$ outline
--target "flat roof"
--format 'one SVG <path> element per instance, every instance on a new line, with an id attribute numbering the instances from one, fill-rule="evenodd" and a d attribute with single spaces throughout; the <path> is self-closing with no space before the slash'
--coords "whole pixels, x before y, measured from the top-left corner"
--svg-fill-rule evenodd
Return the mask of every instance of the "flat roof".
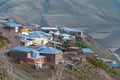
<path id="1" fill-rule="evenodd" d="M 61 51 L 62 53 L 62 51 L 52 47 L 43 46 L 37 49 L 40 53 L 47 54 L 59 54 Z"/>
<path id="2" fill-rule="evenodd" d="M 85 53 L 93 53 L 94 51 L 92 49 L 88 48 L 82 48 L 82 52 Z"/>
<path id="3" fill-rule="evenodd" d="M 63 28 L 64 31 L 69 32 L 82 32 L 84 31 L 74 29 L 72 28 Z"/>
<path id="4" fill-rule="evenodd" d="M 43 27 L 40 29 L 45 30 L 58 30 L 58 28 L 54 27 Z"/>
<path id="5" fill-rule="evenodd" d="M 47 38 L 46 33 L 41 31 L 34 31 L 30 33 L 28 33 L 30 34 L 26 36 L 29 38 L 37 38 L 35 37 L 39 38 L 37 37 L 43 38 Z"/>
<path id="6" fill-rule="evenodd" d="M 14 51 L 27 52 L 31 52 L 35 51 L 35 49 L 22 46 L 20 46 L 16 47 L 10 48 L 10 51 Z"/>
<path id="7" fill-rule="evenodd" d="M 60 42 L 58 42 L 50 40 L 48 41 L 54 44 L 58 44 L 62 45 L 62 43 Z"/>
<path id="8" fill-rule="evenodd" d="M 23 25 L 19 24 L 10 22 L 5 24 L 7 25 L 5 26 L 10 27 L 19 27 Z"/>
<path id="9" fill-rule="evenodd" d="M 22 43 L 31 42 L 31 40 L 21 40 Z"/>
<path id="10" fill-rule="evenodd" d="M 34 40 L 36 38 L 48 38 L 46 35 L 46 33 L 41 31 L 31 31 L 33 32 L 29 32 L 29 35 L 25 35 L 25 36 L 22 35 L 23 38 L 31 39 Z"/>
<path id="11" fill-rule="evenodd" d="M 103 58 L 98 58 L 98 60 L 102 60 L 104 62 L 114 62 L 112 60 Z"/>

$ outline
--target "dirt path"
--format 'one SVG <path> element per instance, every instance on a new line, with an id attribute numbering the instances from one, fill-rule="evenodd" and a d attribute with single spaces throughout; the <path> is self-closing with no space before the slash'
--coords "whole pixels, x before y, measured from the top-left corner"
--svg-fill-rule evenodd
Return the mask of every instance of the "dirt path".
<path id="1" fill-rule="evenodd" d="M 102 80 L 114 80 L 111 78 L 112 77 L 108 75 L 104 70 L 100 69 L 98 71 L 98 76 L 100 76 Z"/>
<path id="2" fill-rule="evenodd" d="M 9 75 L 10 74 L 12 78 L 12 80 L 17 80 L 15 79 L 20 80 L 36 80 L 34 79 L 33 78 L 29 76 L 29 77 L 26 75 L 25 75 L 18 70 L 9 62 L 4 54 L 6 52 L 8 52 L 8 50 L 4 51 L 0 51 L 0 60 L 4 62 L 7 67 L 7 71 Z"/>

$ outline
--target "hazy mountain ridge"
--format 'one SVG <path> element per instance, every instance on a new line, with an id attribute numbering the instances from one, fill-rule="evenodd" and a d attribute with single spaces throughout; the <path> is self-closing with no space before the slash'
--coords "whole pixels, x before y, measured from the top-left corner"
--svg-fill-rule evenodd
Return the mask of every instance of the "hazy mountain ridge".
<path id="1" fill-rule="evenodd" d="M 43 18 L 44 17 L 47 22 L 51 25 L 56 25 L 71 26 L 87 26 L 97 24 L 112 24 L 110 23 L 109 22 L 111 17 L 113 20 L 115 17 L 116 21 L 120 21 L 119 19 L 117 19 L 120 14 L 118 14 L 120 10 L 117 8 L 114 2 L 116 1 L 112 0 L 104 0 L 100 1 L 92 0 L 34 0 L 36 1 L 30 0 L 22 0 L 18 1 L 14 0 L 2 0 L 1 3 L 5 2 L 4 3 L 4 6 L 3 3 L 0 9 L 1 13 L 0 14 L 3 15 L 7 15 L 14 18 L 14 17 L 18 19 L 19 21 L 19 19 L 24 22 L 34 22 L 40 24 L 41 18 Z M 116 24 L 114 20 L 113 22 L 115 24 Z M 108 3 L 108 5 L 105 4 Z"/>
<path id="2" fill-rule="evenodd" d="M 9 16 L 10 18 L 14 18 L 20 22 L 23 23 L 36 23 L 41 25 L 42 26 L 60 26 L 75 27 L 79 28 L 80 27 L 84 27 L 88 28 L 88 31 L 93 32 L 101 32 L 101 31 L 113 33 L 115 29 L 119 29 L 120 21 L 120 0 L 0 0 L 0 16 Z M 106 40 L 105 42 L 111 45 L 107 40 L 109 40 L 111 36 L 113 36 L 113 34 L 110 34 L 109 36 L 104 39 Z M 117 40 L 119 40 L 118 37 L 120 37 L 120 36 L 114 36 Z M 119 33 L 119 31 L 116 31 L 115 35 Z M 114 40 L 113 42 L 115 42 Z"/>

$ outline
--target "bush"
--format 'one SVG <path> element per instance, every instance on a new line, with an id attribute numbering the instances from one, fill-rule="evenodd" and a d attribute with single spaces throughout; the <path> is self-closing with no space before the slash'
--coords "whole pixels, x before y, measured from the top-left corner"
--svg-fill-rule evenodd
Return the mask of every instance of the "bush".
<path id="1" fill-rule="evenodd" d="M 48 33 L 51 31 L 49 30 L 44 31 L 47 33 Z"/>
<path id="2" fill-rule="evenodd" d="M 62 46 L 63 48 L 67 48 L 70 47 L 70 44 L 66 43 L 63 43 Z"/>
<path id="3" fill-rule="evenodd" d="M 79 43 L 77 43 L 76 46 L 80 48 L 87 48 L 87 46 L 83 44 Z"/>

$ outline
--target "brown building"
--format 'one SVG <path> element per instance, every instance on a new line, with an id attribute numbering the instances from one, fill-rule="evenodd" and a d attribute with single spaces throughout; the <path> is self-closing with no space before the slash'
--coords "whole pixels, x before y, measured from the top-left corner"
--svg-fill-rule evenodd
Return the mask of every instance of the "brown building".
<path id="1" fill-rule="evenodd" d="M 18 33 L 22 31 L 22 27 L 24 27 L 20 24 L 10 22 L 5 24 L 5 29 L 9 30 L 10 31 Z"/>
<path id="2" fill-rule="evenodd" d="M 64 54 L 68 56 L 68 55 L 71 56 L 76 56 L 80 54 L 81 54 L 81 49 L 78 47 L 68 47 L 68 48 L 63 50 Z"/>
<path id="3" fill-rule="evenodd" d="M 33 65 L 37 68 L 36 69 L 42 68 L 42 66 L 44 63 L 44 61 L 45 57 L 40 55 L 39 51 L 37 51 L 34 49 L 21 46 L 17 47 L 11 48 L 9 52 L 8 51 L 8 56 L 12 58 L 13 58 L 14 61 L 18 63 L 21 63 L 19 62 L 23 61 L 31 65 Z"/>
<path id="4" fill-rule="evenodd" d="M 63 52 L 55 48 L 51 47 L 41 46 L 43 47 L 38 48 L 38 50 L 40 53 L 40 55 L 42 55 L 46 57 L 46 61 L 47 63 L 45 64 L 58 64 L 63 61 Z"/>

